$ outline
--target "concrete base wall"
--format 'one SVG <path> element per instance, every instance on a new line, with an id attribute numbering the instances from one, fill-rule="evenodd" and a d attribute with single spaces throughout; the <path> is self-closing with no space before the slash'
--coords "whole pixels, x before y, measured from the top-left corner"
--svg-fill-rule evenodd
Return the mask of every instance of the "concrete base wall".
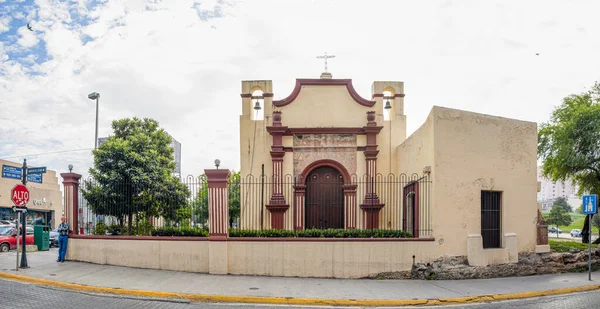
<path id="1" fill-rule="evenodd" d="M 89 239 L 73 238 L 69 240 L 67 248 L 67 259 L 72 260 L 111 265 L 144 268 L 208 273 L 209 269 L 209 241 L 169 241 L 137 240 L 105 239 Z"/>
<path id="2" fill-rule="evenodd" d="M 376 275 L 383 272 L 406 271 L 411 270 L 414 254 L 416 262 L 431 262 L 439 257 L 438 246 L 434 241 L 397 242 L 344 241 L 329 242 L 317 241 L 276 241 L 228 241 L 228 266 L 230 274 L 311 277 L 338 278 L 358 278 Z"/>
<path id="3" fill-rule="evenodd" d="M 469 265 L 474 266 L 483 266 L 501 264 L 518 263 L 518 252 L 517 235 L 514 233 L 505 233 L 503 239 L 503 248 L 485 249 L 483 247 L 483 242 L 481 234 L 470 234 L 467 238 L 467 254 Z"/>

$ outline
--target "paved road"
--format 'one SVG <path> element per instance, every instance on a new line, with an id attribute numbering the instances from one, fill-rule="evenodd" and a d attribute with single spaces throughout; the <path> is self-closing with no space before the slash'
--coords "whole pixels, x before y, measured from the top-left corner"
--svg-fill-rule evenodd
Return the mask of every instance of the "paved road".
<path id="1" fill-rule="evenodd" d="M 136 298 L 125 298 L 118 296 L 97 295 L 53 289 L 10 281 L 0 280 L 0 308 L 31 309 L 63 308 L 67 309 L 76 308 L 96 308 L 100 309 L 117 308 L 138 308 L 151 309 L 155 308 L 176 309 L 198 309 L 202 308 L 219 309 L 232 307 L 238 309 L 258 309 L 272 307 L 264 305 L 211 304 L 165 301 Z M 585 309 L 600 308 L 600 292 L 595 292 L 580 293 L 560 296 L 546 297 L 534 299 L 462 306 L 434 307 L 439 308 L 457 309 L 461 308 L 468 309 L 512 309 L 517 308 L 548 309 L 570 308 Z M 274 307 L 283 307 L 291 309 L 310 308 L 316 307 L 299 307 L 273 306 Z M 433 307 L 424 307 L 430 309 Z"/>

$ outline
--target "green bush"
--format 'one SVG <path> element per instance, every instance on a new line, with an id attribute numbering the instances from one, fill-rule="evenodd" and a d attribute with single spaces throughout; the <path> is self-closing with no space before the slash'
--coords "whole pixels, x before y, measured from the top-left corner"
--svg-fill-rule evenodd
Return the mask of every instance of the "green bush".
<path id="1" fill-rule="evenodd" d="M 106 224 L 105 224 L 101 221 L 99 221 L 96 225 L 93 232 L 95 236 L 96 235 L 100 235 L 102 236 L 106 235 L 107 228 Z"/>
<path id="2" fill-rule="evenodd" d="M 123 233 L 127 231 L 126 230 L 124 231 L 124 228 L 119 225 L 115 224 L 113 224 L 108 227 L 108 231 L 110 235 L 123 235 Z"/>
<path id="3" fill-rule="evenodd" d="M 383 230 L 379 229 L 373 230 L 356 230 L 334 229 L 311 229 L 295 231 L 285 230 L 276 230 L 272 229 L 266 230 L 255 230 L 229 229 L 229 237 L 247 237 L 270 238 L 289 238 L 293 237 L 304 238 L 411 238 L 412 234 L 399 230 Z"/>
<path id="4" fill-rule="evenodd" d="M 573 241 L 565 241 L 549 240 L 548 243 L 549 244 L 552 251 L 557 252 L 567 252 L 571 249 L 577 249 L 583 251 L 588 250 L 589 246 L 589 244 Z M 597 248 L 598 246 L 599 245 L 592 244 L 592 248 Z"/>
<path id="5" fill-rule="evenodd" d="M 179 227 L 163 227 L 154 229 L 151 233 L 152 236 L 177 236 L 198 237 L 208 237 L 209 232 L 205 229 L 185 227 L 177 228 Z"/>

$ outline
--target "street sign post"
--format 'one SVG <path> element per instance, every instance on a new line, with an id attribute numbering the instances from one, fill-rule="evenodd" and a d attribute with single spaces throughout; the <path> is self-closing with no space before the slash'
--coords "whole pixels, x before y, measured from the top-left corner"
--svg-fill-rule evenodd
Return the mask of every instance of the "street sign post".
<path id="1" fill-rule="evenodd" d="M 591 274 L 592 268 L 591 263 L 592 259 L 591 254 L 592 232 L 592 224 L 591 219 L 593 215 L 597 213 L 597 195 L 593 194 L 591 195 L 587 195 L 583 196 L 582 202 L 582 206 L 583 214 L 589 215 L 588 216 L 589 238 L 588 237 L 589 251 L 589 262 L 588 260 L 589 274 L 588 278 L 591 282 Z"/>
<path id="2" fill-rule="evenodd" d="M 22 179 L 22 170 L 20 167 L 16 167 L 7 165 L 2 165 L 2 178 L 8 178 L 20 180 Z"/>

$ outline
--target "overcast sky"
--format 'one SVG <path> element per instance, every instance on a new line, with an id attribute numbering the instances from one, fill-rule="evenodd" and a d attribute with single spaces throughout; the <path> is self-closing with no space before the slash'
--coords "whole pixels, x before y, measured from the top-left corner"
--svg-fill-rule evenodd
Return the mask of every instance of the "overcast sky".
<path id="1" fill-rule="evenodd" d="M 286 97 L 293 89 L 295 78 L 317 78 L 323 70 L 323 63 L 315 57 L 326 52 L 337 56 L 328 63 L 334 78 L 351 78 L 359 94 L 369 99 L 373 80 L 396 80 L 405 82 L 405 106 L 409 134 L 418 128 L 434 105 L 538 122 L 546 121 L 553 108 L 567 95 L 584 91 L 600 78 L 600 1 L 348 1 L 289 1 L 97 0 L 0 0 L 0 157 L 20 161 L 26 156 L 30 164 L 63 171 L 72 163 L 75 171 L 85 175 L 92 162 L 90 150 L 33 156 L 41 153 L 94 148 L 95 104 L 86 97 L 91 92 L 100 92 L 99 137 L 111 135 L 110 122 L 115 119 L 134 116 L 155 118 L 182 146 L 182 174 L 197 174 L 213 166 L 214 158 L 220 158 L 223 168 L 239 169 L 239 125 L 241 80 L 273 79 L 275 99 Z"/>

